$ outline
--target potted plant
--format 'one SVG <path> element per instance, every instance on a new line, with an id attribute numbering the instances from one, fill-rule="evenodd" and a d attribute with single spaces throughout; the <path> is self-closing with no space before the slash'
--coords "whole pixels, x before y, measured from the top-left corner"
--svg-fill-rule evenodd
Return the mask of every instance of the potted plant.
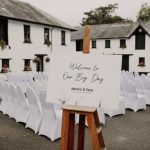
<path id="1" fill-rule="evenodd" d="M 45 60 L 47 62 L 51 61 L 50 60 L 50 57 L 46 57 Z"/>
<path id="2" fill-rule="evenodd" d="M 142 60 L 141 63 L 140 61 L 138 66 L 143 67 L 145 66 L 145 64 Z"/>
<path id="3" fill-rule="evenodd" d="M 126 48 L 126 46 L 127 45 L 124 44 L 120 45 L 120 48 Z"/>
<path id="4" fill-rule="evenodd" d="M 6 42 L 2 39 L 0 39 L 0 46 L 3 51 L 6 47 Z"/>
<path id="5" fill-rule="evenodd" d="M 40 58 L 36 56 L 33 60 L 33 62 L 36 62 L 34 63 L 39 62 L 40 62 Z"/>
<path id="6" fill-rule="evenodd" d="M 45 39 L 45 44 L 49 47 L 51 44 L 51 40 L 50 42 L 48 38 Z"/>
<path id="7" fill-rule="evenodd" d="M 4 64 L 1 70 L 1 73 L 8 73 L 10 70 L 8 66 L 6 65 L 8 64 Z"/>
<path id="8" fill-rule="evenodd" d="M 26 67 L 25 65 L 24 71 L 32 71 L 32 69 L 28 64 Z"/>
<path id="9" fill-rule="evenodd" d="M 31 39 L 30 38 L 26 38 L 24 42 L 27 43 L 31 43 Z"/>

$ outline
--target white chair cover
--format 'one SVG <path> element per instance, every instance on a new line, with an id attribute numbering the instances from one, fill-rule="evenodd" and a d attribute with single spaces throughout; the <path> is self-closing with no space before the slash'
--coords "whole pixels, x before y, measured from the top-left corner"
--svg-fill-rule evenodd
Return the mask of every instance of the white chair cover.
<path id="1" fill-rule="evenodd" d="M 28 100 L 25 96 L 25 92 L 24 94 L 22 87 L 18 85 L 17 87 L 18 99 L 19 103 L 19 107 L 16 114 L 16 122 L 20 122 L 27 123 L 27 120 L 29 116 L 29 104 Z"/>
<path id="2" fill-rule="evenodd" d="M 46 91 L 44 90 L 40 92 L 39 97 L 42 107 L 43 113 L 43 120 L 39 131 L 39 135 L 44 135 L 51 139 L 51 141 L 53 141 L 61 137 L 61 132 L 62 116 L 62 110 L 55 110 L 53 106 L 54 105 L 50 103 L 46 103 Z"/>
<path id="3" fill-rule="evenodd" d="M 36 134 L 39 130 L 42 120 L 42 111 L 40 103 L 38 98 L 35 93 L 35 92 L 32 88 L 28 87 L 26 93 L 29 104 L 29 111 L 30 111 L 28 119 L 26 125 L 26 129 L 27 127 L 30 128 L 35 131 Z"/>

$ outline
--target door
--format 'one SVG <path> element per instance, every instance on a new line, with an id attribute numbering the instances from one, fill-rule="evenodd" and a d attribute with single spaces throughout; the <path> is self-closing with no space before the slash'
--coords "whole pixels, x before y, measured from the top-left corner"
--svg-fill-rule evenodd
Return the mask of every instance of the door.
<path id="1" fill-rule="evenodd" d="M 36 71 L 39 72 L 43 72 L 44 70 L 43 57 L 45 56 L 40 55 L 36 57 L 40 58 L 39 59 L 39 61 L 37 61 L 36 67 Z"/>
<path id="2" fill-rule="evenodd" d="M 129 71 L 129 55 L 122 55 L 122 70 Z"/>

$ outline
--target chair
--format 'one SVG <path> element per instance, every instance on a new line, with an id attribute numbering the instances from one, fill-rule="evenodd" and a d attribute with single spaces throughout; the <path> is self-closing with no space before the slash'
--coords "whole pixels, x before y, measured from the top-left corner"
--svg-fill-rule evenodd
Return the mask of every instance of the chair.
<path id="1" fill-rule="evenodd" d="M 4 112 L 3 111 L 3 110 L 6 106 L 5 94 L 4 89 L 4 87 L 5 89 L 4 84 L 2 80 L 0 80 L 0 111 Z"/>
<path id="2" fill-rule="evenodd" d="M 148 105 L 150 105 L 150 80 L 145 78 L 143 81 L 144 87 L 144 94 L 147 106 Z"/>
<path id="3" fill-rule="evenodd" d="M 110 116 L 111 117 L 118 115 L 122 115 L 121 114 L 125 115 L 125 101 L 124 97 L 119 97 L 119 105 L 118 109 L 104 109 L 104 113 Z"/>
<path id="4" fill-rule="evenodd" d="M 46 91 L 44 90 L 42 90 L 39 95 L 40 102 L 41 102 L 43 117 L 42 123 L 39 131 L 39 135 L 44 135 L 51 139 L 51 141 L 53 141 L 61 137 L 61 132 L 62 116 L 62 110 L 55 110 L 53 104 L 51 103 L 46 103 Z"/>
<path id="5" fill-rule="evenodd" d="M 11 110 L 9 114 L 9 117 L 12 118 L 16 119 L 16 111 L 18 110 L 19 106 L 18 101 L 18 97 L 15 85 L 11 83 L 10 86 L 10 108 Z"/>
<path id="6" fill-rule="evenodd" d="M 3 96 L 2 105 L 1 103 L 2 107 L 0 109 L 3 113 L 4 114 L 5 114 L 9 115 L 11 111 L 11 105 L 10 101 L 11 103 L 10 98 L 11 97 L 10 94 L 11 96 L 10 91 L 10 87 L 8 86 L 10 86 L 7 82 L 3 82 L 4 86 L 3 91 L 4 98 Z"/>
<path id="7" fill-rule="evenodd" d="M 29 116 L 29 104 L 28 100 L 25 96 L 25 92 L 24 94 L 22 87 L 18 85 L 17 88 L 18 97 L 19 107 L 16 113 L 16 122 L 20 122 L 27 123 L 27 120 Z"/>
<path id="8" fill-rule="evenodd" d="M 126 93 L 125 100 L 125 104 L 126 106 L 124 107 L 131 109 L 135 112 L 141 109 L 144 109 L 145 111 L 146 107 L 146 103 L 144 97 L 140 96 L 137 95 L 136 90 L 135 84 L 131 81 L 127 80 L 125 83 Z"/>
<path id="9" fill-rule="evenodd" d="M 26 129 L 27 127 L 35 131 L 36 134 L 39 130 L 42 120 L 42 110 L 41 105 L 38 98 L 35 93 L 35 92 L 32 88 L 28 87 L 26 91 L 27 98 L 29 103 L 29 111 L 30 111 L 28 119 L 26 125 Z"/>

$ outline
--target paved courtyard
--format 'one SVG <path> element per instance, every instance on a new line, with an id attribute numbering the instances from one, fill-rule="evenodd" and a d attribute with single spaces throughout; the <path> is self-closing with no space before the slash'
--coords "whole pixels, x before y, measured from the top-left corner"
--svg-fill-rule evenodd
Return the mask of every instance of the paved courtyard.
<path id="1" fill-rule="evenodd" d="M 133 111 L 127 110 L 126 109 L 126 113 L 125 117 L 124 115 L 116 116 L 112 118 L 106 117 L 106 124 L 103 128 L 103 133 L 107 150 L 150 150 L 150 107 L 147 107 L 146 111 L 139 111 L 135 113 Z M 0 113 L 0 150 L 59 150 L 60 140 L 61 139 L 54 141 L 56 142 L 51 142 L 47 137 L 35 135 L 33 131 L 29 129 L 25 129 L 24 127 L 25 125 L 20 123 L 16 123 L 14 119 L 9 119 L 7 115 L 2 115 L 4 114 Z M 85 145 L 85 150 L 91 150 L 91 144 L 89 138 L 88 131 L 86 128 Z M 77 139 L 75 136 L 76 142 L 75 140 L 75 144 L 77 143 Z M 79 126 L 76 126 L 76 131 L 78 127 Z"/>

